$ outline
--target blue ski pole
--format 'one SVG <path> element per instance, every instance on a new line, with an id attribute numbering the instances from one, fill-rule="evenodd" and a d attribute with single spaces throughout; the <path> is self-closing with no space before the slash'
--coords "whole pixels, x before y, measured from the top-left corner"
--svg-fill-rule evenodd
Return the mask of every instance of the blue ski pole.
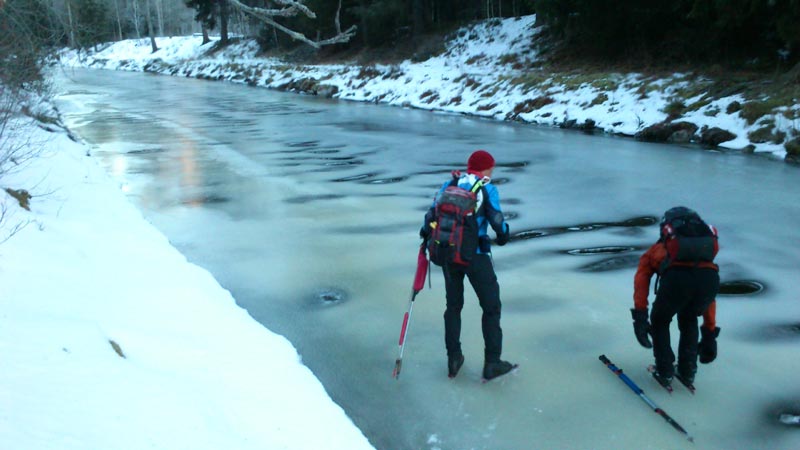
<path id="1" fill-rule="evenodd" d="M 676 429 L 685 435 L 690 442 L 694 442 L 694 438 L 689 435 L 687 431 L 676 422 L 664 411 L 645 395 L 642 389 L 637 386 L 628 376 L 624 374 L 622 370 L 616 366 L 604 355 L 600 355 L 599 359 L 631 389 L 657 413 L 661 416 Z"/>

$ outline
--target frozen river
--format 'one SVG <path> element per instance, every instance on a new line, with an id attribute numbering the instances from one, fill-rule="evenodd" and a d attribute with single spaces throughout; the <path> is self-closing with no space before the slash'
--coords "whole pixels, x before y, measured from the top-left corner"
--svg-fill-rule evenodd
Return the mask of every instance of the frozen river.
<path id="1" fill-rule="evenodd" d="M 70 128 L 90 144 L 92 153 L 140 210 L 189 260 L 209 270 L 258 322 L 289 339 L 327 390 L 379 450 L 669 449 L 800 449 L 800 429 L 779 424 L 779 412 L 800 413 L 800 302 L 796 290 L 800 260 L 800 168 L 757 157 L 670 146 L 368 104 L 340 102 L 224 83 L 120 72 L 77 70 L 57 74 L 58 104 Z M 494 383 L 480 384 L 483 349 L 478 301 L 467 288 L 462 337 L 466 363 L 456 380 L 447 379 L 443 334 L 444 290 L 441 272 L 433 270 L 431 287 L 417 296 L 400 380 L 392 379 L 398 336 L 411 289 L 422 217 L 436 189 L 477 147 L 491 151 L 499 162 L 494 177 L 514 239 L 506 246 L 493 249 L 503 302 L 504 358 L 522 365 L 518 372 Z M 679 386 L 670 397 L 645 372 L 653 356 L 634 341 L 631 319 L 633 277 L 638 257 L 658 237 L 656 222 L 665 209 L 678 205 L 691 206 L 720 230 L 720 263 L 724 294 L 718 299 L 719 359 L 698 369 L 695 397 Z M 605 354 L 696 439 L 693 446 L 651 410 L 597 359 Z"/>

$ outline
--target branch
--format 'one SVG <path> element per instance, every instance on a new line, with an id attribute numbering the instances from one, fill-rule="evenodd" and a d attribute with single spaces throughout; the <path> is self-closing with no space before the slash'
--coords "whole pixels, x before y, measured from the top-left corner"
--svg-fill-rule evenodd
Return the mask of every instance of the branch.
<path id="1" fill-rule="evenodd" d="M 297 15 L 298 12 L 301 12 L 308 17 L 312 19 L 316 19 L 316 14 L 304 5 L 291 0 L 272 0 L 287 7 L 280 9 L 271 9 L 247 6 L 243 4 L 238 0 L 229 0 L 230 4 L 241 11 L 263 20 L 273 17 L 291 17 Z"/>
<path id="2" fill-rule="evenodd" d="M 229 0 L 229 4 L 240 11 L 250 15 L 275 28 L 290 36 L 292 39 L 301 41 L 317 49 L 325 45 L 328 45 L 348 42 L 355 34 L 357 27 L 354 25 L 344 32 L 341 32 L 339 21 L 339 11 L 341 7 L 341 1 L 335 20 L 337 34 L 331 38 L 319 41 L 315 41 L 310 39 L 301 33 L 290 29 L 276 22 L 273 17 L 291 17 L 296 15 L 300 12 L 312 19 L 316 18 L 316 14 L 304 5 L 294 0 L 272 0 L 277 3 L 285 6 L 285 8 L 279 9 L 271 9 L 252 7 L 243 4 L 238 0 Z"/>

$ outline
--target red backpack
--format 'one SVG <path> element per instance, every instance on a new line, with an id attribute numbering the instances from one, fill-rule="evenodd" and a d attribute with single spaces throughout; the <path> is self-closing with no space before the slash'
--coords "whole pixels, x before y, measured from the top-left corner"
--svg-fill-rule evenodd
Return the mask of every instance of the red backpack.
<path id="1" fill-rule="evenodd" d="M 431 228 L 431 235 L 428 242 L 428 248 L 431 262 L 440 266 L 446 266 L 452 263 L 464 266 L 468 265 L 473 255 L 477 252 L 478 240 L 478 234 L 477 213 L 480 208 L 478 195 L 483 185 L 483 179 L 478 179 L 469 190 L 458 186 L 460 173 L 456 171 L 449 185 L 435 197 L 434 220 L 429 224 Z"/>

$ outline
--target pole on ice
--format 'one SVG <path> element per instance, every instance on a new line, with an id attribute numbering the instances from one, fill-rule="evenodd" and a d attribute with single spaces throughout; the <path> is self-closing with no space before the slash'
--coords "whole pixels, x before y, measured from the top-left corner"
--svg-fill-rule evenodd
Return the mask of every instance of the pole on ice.
<path id="1" fill-rule="evenodd" d="M 637 386 L 628 376 L 624 374 L 622 370 L 616 366 L 604 355 L 600 355 L 599 359 L 614 373 L 631 389 L 657 413 L 661 416 L 671 425 L 677 430 L 684 434 L 690 442 L 694 442 L 693 437 L 664 411 L 645 395 L 642 389 Z"/>
<path id="2" fill-rule="evenodd" d="M 407 332 L 413 308 L 413 304 L 416 296 L 424 287 L 424 283 L 428 268 L 428 262 L 425 242 L 423 242 L 419 249 L 417 265 L 412 292 L 409 302 L 408 309 L 404 316 L 400 334 L 398 355 L 393 372 L 393 377 L 399 380 Z"/>

